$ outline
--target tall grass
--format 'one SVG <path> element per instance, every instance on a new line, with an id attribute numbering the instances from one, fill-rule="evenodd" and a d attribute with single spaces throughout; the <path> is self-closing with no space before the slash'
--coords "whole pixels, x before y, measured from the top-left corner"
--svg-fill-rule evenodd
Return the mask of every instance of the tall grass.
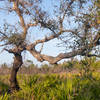
<path id="1" fill-rule="evenodd" d="M 55 66 L 54 67 L 54 71 L 57 67 L 57 71 L 62 65 L 63 70 L 66 70 L 67 67 L 72 70 L 72 68 L 78 68 L 78 72 L 75 71 L 74 73 L 68 71 L 61 73 L 49 73 L 43 74 L 45 73 L 40 73 L 35 75 L 21 74 L 17 76 L 21 89 L 20 91 L 16 91 L 12 94 L 7 94 L 7 91 L 9 87 L 9 86 L 5 84 L 9 84 L 8 82 L 9 76 L 7 75 L 0 76 L 0 100 L 100 100 L 100 75 L 98 71 L 97 70 L 99 67 L 100 66 L 99 61 L 96 61 L 95 58 L 90 59 L 86 58 L 87 59 L 81 60 L 79 63 L 78 61 L 68 62 L 61 65 Z M 49 72 L 50 68 L 46 65 L 44 65 L 43 68 L 45 71 L 45 67 Z M 71 68 L 70 66 L 71 64 Z M 5 79 L 7 80 L 4 80 Z"/>
<path id="2" fill-rule="evenodd" d="M 22 89 L 18 92 L 16 92 L 16 91 L 12 94 L 7 95 L 7 93 L 3 94 L 0 96 L 0 100 L 100 100 L 100 78 L 93 76 L 93 78 L 89 79 L 90 78 L 79 76 L 81 75 L 64 74 L 62 76 L 55 74 L 51 74 L 49 75 L 41 75 L 25 76 L 21 81 L 20 77 L 22 77 L 21 75 L 19 76 L 18 77 L 20 85 Z"/>

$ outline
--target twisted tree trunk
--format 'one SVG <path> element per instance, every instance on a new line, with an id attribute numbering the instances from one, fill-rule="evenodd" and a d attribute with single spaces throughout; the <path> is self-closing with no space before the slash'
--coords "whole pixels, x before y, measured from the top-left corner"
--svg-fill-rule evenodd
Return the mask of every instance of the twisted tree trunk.
<path id="1" fill-rule="evenodd" d="M 10 81 L 10 85 L 11 91 L 15 90 L 19 90 L 20 88 L 18 84 L 16 76 L 17 76 L 17 73 L 23 62 L 22 63 L 22 58 L 21 54 L 13 54 L 15 55 L 14 60 L 13 67 L 11 72 Z"/>

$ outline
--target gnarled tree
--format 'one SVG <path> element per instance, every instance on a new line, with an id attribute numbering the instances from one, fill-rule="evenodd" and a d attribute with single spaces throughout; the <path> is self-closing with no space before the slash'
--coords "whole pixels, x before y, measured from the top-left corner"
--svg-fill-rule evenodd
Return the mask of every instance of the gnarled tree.
<path id="1" fill-rule="evenodd" d="M 44 8 L 43 7 L 45 1 L 50 2 L 49 0 L 9 0 L 7 1 L 1 1 L 4 3 L 8 3 L 8 5 L 3 5 L 3 9 L 2 7 L 1 10 L 7 11 L 14 16 L 17 17 L 16 22 L 16 23 L 12 25 L 12 24 L 5 22 L 3 26 L 1 27 L 0 32 L 0 36 L 1 46 L 4 48 L 2 49 L 7 51 L 10 53 L 14 54 L 14 61 L 10 79 L 11 86 L 11 90 L 19 89 L 19 86 L 16 77 L 18 71 L 22 64 L 23 64 L 22 57 L 21 53 L 26 50 L 29 51 L 39 62 L 47 61 L 51 64 L 57 64 L 57 62 L 63 59 L 68 58 L 74 57 L 78 55 L 91 57 L 92 56 L 97 56 L 99 57 L 98 53 L 94 53 L 94 52 L 100 44 L 99 39 L 100 39 L 99 26 L 96 16 L 98 16 L 98 9 L 92 8 L 95 6 L 93 6 L 95 2 L 93 2 L 90 0 L 54 0 L 56 1 L 51 0 L 51 2 L 53 2 L 50 12 Z M 42 53 L 42 51 L 44 44 L 45 43 L 51 40 L 55 39 L 55 38 L 61 40 L 64 45 L 67 49 L 66 49 L 65 53 L 61 53 L 55 57 L 53 56 L 47 55 Z M 40 31 L 37 32 L 41 32 L 41 30 L 46 33 L 43 38 L 39 39 L 31 40 L 31 38 L 32 37 L 34 37 L 34 32 L 37 27 Z M 42 44 L 40 50 L 37 50 L 36 47 L 38 44 Z M 29 33 L 32 36 L 28 38 Z M 42 38 L 41 34 L 40 35 Z"/>

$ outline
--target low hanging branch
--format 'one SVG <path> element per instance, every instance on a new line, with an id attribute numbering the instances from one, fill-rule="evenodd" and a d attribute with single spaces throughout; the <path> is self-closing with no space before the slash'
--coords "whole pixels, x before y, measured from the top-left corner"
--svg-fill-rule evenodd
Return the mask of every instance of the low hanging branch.
<path id="1" fill-rule="evenodd" d="M 70 58 L 76 56 L 77 55 L 81 55 L 85 50 L 85 48 L 81 48 L 83 49 L 76 50 L 72 52 L 66 53 L 60 53 L 59 55 L 55 57 L 42 54 L 39 54 L 41 53 L 34 51 L 36 50 L 28 50 L 37 60 L 43 62 L 43 61 L 47 61 L 51 64 L 55 64 L 59 61 L 66 58 Z"/>
<path id="2" fill-rule="evenodd" d="M 40 40 L 34 41 L 36 42 L 32 44 L 26 47 L 26 48 L 37 60 L 41 62 L 46 61 L 47 61 L 51 64 L 55 64 L 59 61 L 63 59 L 68 58 L 74 57 L 78 55 L 91 57 L 92 56 L 100 57 L 98 54 L 98 56 L 95 54 L 88 54 L 91 52 L 92 48 L 98 46 L 98 44 L 97 43 L 100 38 L 100 35 L 98 34 L 96 35 L 91 43 L 82 47 L 82 48 L 75 50 L 71 51 L 73 52 L 65 53 L 61 53 L 57 56 L 56 57 L 50 56 L 43 54 L 40 53 L 42 52 L 37 52 L 35 49 L 35 47 L 37 44 L 47 42 L 53 39 L 58 37 L 60 34 L 56 36 L 53 36 L 53 35 L 47 38 Z M 70 30 L 66 30 L 66 32 L 73 32 Z"/>
<path id="3" fill-rule="evenodd" d="M 27 31 L 27 27 L 26 27 L 24 19 L 22 13 L 23 15 L 23 13 L 19 7 L 19 0 L 15 0 L 14 2 L 13 0 L 13 8 L 15 12 L 16 12 L 19 17 L 21 26 L 22 26 L 23 30 L 23 34 L 22 35 L 24 40 L 26 37 Z"/>

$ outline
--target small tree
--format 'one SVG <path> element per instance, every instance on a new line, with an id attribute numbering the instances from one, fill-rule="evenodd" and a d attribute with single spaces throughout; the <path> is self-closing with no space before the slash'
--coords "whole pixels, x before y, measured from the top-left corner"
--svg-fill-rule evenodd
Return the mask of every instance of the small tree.
<path id="1" fill-rule="evenodd" d="M 10 13 L 8 14 L 13 14 L 18 18 L 16 21 L 17 23 L 13 25 L 6 22 L 4 24 L 1 28 L 0 31 L 0 36 L 1 46 L 4 48 L 2 49 L 7 51 L 10 53 L 14 54 L 14 60 L 13 67 L 11 73 L 10 82 L 11 90 L 18 90 L 19 86 L 16 77 L 18 71 L 22 64 L 23 64 L 22 57 L 21 53 L 26 50 L 29 51 L 39 62 L 47 61 L 51 64 L 55 64 L 59 61 L 65 58 L 70 58 L 78 55 L 91 57 L 92 56 L 98 56 L 100 55 L 92 54 L 96 47 L 100 45 L 99 40 L 100 36 L 99 29 L 99 24 L 95 22 L 96 18 L 95 19 L 96 15 L 95 13 L 96 9 L 93 8 L 93 2 L 90 0 L 60 0 L 54 1 L 55 5 L 53 4 L 51 10 L 52 8 L 51 15 L 48 10 L 43 9 L 43 3 L 45 0 L 42 3 L 42 0 L 9 0 L 7 1 L 2 1 L 0 2 L 8 3 L 7 7 L 5 3 L 5 6 L 4 4 L 2 10 L 6 10 Z M 55 57 L 47 55 L 42 53 L 42 51 L 44 44 L 45 43 L 51 40 L 52 40 L 56 38 L 62 40 L 63 43 L 65 47 L 67 47 L 66 51 L 65 53 L 61 53 Z M 31 38 L 28 38 L 28 34 L 34 35 L 34 29 L 38 27 L 40 29 L 44 32 L 50 33 L 43 36 L 45 37 L 38 39 L 33 42 L 32 42 Z M 36 47 L 38 44 L 42 44 L 40 50 L 37 50 Z M 31 30 L 29 29 L 33 29 L 33 31 Z M 42 30 L 47 30 L 45 31 Z"/>

